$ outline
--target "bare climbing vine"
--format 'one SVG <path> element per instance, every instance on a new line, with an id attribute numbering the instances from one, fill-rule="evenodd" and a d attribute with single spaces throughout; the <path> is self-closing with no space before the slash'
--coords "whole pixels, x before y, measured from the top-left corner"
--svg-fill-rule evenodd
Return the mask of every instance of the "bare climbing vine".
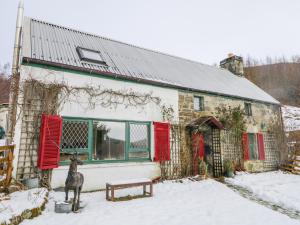
<path id="1" fill-rule="evenodd" d="M 161 106 L 161 113 L 164 121 L 172 122 L 174 119 L 174 110 L 172 106 L 173 105 L 168 105 L 168 106 L 164 104 L 162 105 Z"/>
<path id="2" fill-rule="evenodd" d="M 98 85 L 99 86 L 85 85 L 80 87 L 70 86 L 63 82 L 59 83 L 54 82 L 49 84 L 40 82 L 40 81 L 33 79 L 24 81 L 27 83 L 31 83 L 33 87 L 34 87 L 40 90 L 47 90 L 47 93 L 59 93 L 59 98 L 55 97 L 52 99 L 56 105 L 52 104 L 51 105 L 55 110 L 59 109 L 67 102 L 76 102 L 88 109 L 95 109 L 96 106 L 101 106 L 107 108 L 117 108 L 120 104 L 126 107 L 142 107 L 150 103 L 160 106 L 161 100 L 159 97 L 155 97 L 152 92 L 144 93 L 140 93 L 129 89 L 115 90 Z M 80 99 L 82 96 L 86 96 L 85 100 Z M 51 96 L 41 96 L 46 98 Z M 49 98 L 48 101 L 52 103 L 52 102 Z"/>
<path id="3" fill-rule="evenodd" d="M 273 135 L 273 138 L 276 143 L 276 146 L 278 146 L 277 152 L 279 155 L 279 161 L 276 162 L 279 167 L 280 163 L 286 163 L 288 159 L 288 152 L 286 136 L 285 135 L 282 120 L 277 118 L 281 116 L 279 115 L 274 115 L 270 120 L 266 128 L 266 130 L 269 134 Z"/>
<path id="4" fill-rule="evenodd" d="M 234 130 L 237 136 L 241 136 L 244 131 L 245 133 L 246 127 L 246 120 L 244 110 L 240 105 L 234 107 L 223 105 L 216 107 L 216 116 L 226 129 L 229 129 Z"/>
<path id="5" fill-rule="evenodd" d="M 106 88 L 100 85 L 96 86 L 85 84 L 79 87 L 67 85 L 64 81 L 56 82 L 58 81 L 44 82 L 30 77 L 27 79 L 20 82 L 19 94 L 21 97 L 17 103 L 18 109 L 18 119 L 22 118 L 22 131 L 26 131 L 26 137 L 22 136 L 20 137 L 27 141 L 23 147 L 25 153 L 30 160 L 30 166 L 24 164 L 24 165 L 17 169 L 21 177 L 18 178 L 23 179 L 32 178 L 38 176 L 41 185 L 50 189 L 51 177 L 52 170 L 48 170 L 40 172 L 36 166 L 36 160 L 39 141 L 39 133 L 41 117 L 42 113 L 57 115 L 66 103 L 75 103 L 87 110 L 91 110 L 99 106 L 106 108 L 116 108 L 120 106 L 127 108 L 130 107 L 139 108 L 143 109 L 147 104 L 154 104 L 160 109 L 163 119 L 167 121 L 172 121 L 174 117 L 174 111 L 171 105 L 168 106 L 161 103 L 161 98 L 154 96 L 152 92 L 147 92 L 143 93 L 135 91 L 131 89 L 123 89 L 117 90 L 110 88 Z M 25 174 L 30 174 L 27 176 L 23 175 Z"/>
<path id="6" fill-rule="evenodd" d="M 235 166 L 237 168 L 242 169 L 243 167 L 243 163 L 240 158 L 238 152 L 239 154 L 242 149 L 242 136 L 243 134 L 246 130 L 246 124 L 247 122 L 245 116 L 244 109 L 239 105 L 235 107 L 234 107 L 223 105 L 216 107 L 216 116 L 223 125 L 225 128 L 226 132 L 230 132 L 231 139 L 234 149 L 235 155 L 234 159 L 230 159 Z M 221 140 L 224 141 L 225 143 L 225 140 Z"/>

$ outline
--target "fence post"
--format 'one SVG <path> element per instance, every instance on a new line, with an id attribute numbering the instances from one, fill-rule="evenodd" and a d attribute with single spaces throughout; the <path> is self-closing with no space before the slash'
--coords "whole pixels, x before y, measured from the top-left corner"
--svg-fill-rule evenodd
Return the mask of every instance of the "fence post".
<path id="1" fill-rule="evenodd" d="M 14 156 L 13 154 L 15 146 L 13 145 L 10 145 L 6 146 L 0 146 L 0 175 L 5 177 L 4 179 L 0 180 L 0 189 L 2 189 L 6 190 L 9 186 L 11 182 L 12 177 L 13 165 L 13 160 Z"/>

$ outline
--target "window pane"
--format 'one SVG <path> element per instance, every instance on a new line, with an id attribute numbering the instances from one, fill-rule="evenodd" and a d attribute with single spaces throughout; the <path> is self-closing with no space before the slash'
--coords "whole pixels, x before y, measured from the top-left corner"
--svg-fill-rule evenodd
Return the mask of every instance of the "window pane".
<path id="1" fill-rule="evenodd" d="M 200 96 L 201 97 L 197 96 L 195 97 L 194 98 L 194 110 L 200 111 L 204 111 L 204 98 Z"/>
<path id="2" fill-rule="evenodd" d="M 245 109 L 245 113 L 247 116 L 251 116 L 252 114 L 252 112 L 251 103 L 245 103 L 244 105 Z"/>
<path id="3" fill-rule="evenodd" d="M 94 149 L 93 160 L 125 160 L 125 123 L 121 122 L 113 122 L 97 121 L 93 121 L 94 137 Z"/>
<path id="4" fill-rule="evenodd" d="M 138 151 L 136 152 L 129 152 L 129 158 L 132 159 L 139 158 L 144 159 L 148 159 L 149 157 L 149 151 Z"/>
<path id="5" fill-rule="evenodd" d="M 204 111 L 204 98 L 203 97 L 199 97 L 199 109 L 200 111 Z"/>
<path id="6" fill-rule="evenodd" d="M 79 151 L 84 149 L 88 149 L 88 121 L 75 121 L 65 120 L 63 121 L 62 140 L 61 145 L 62 149 L 62 153 L 64 151 Z"/>
<path id="7" fill-rule="evenodd" d="M 133 149 L 146 149 L 149 147 L 148 144 L 149 143 L 148 136 L 148 126 L 145 124 L 130 124 L 130 148 Z"/>
<path id="8" fill-rule="evenodd" d="M 258 159 L 258 153 L 257 144 L 256 135 L 252 133 L 249 133 L 248 135 L 249 139 L 249 143 L 250 155 L 250 159 L 254 160 L 257 159 Z"/>
<path id="9" fill-rule="evenodd" d="M 199 112 L 200 108 L 200 98 L 198 97 L 194 97 L 194 110 L 198 110 Z"/>
<path id="10" fill-rule="evenodd" d="M 87 50 L 83 49 L 81 50 L 82 54 L 82 58 L 95 60 L 98 61 L 103 61 L 103 60 L 99 53 L 97 52 Z"/>

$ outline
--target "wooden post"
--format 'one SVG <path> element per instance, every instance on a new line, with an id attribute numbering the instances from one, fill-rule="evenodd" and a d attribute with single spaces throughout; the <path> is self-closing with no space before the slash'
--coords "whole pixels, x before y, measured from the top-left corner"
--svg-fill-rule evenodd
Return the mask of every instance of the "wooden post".
<path id="1" fill-rule="evenodd" d="M 4 175 L 7 177 L 2 181 L 0 182 L 0 186 L 4 188 L 4 190 L 6 190 L 10 184 L 12 178 L 13 164 L 13 158 L 14 158 L 13 154 L 14 148 L 16 146 L 11 145 L 9 146 L 0 146 L 0 151 L 3 156 L 3 157 L 1 160 L 2 166 L 0 169 L 0 175 Z"/>
<path id="2" fill-rule="evenodd" d="M 146 193 L 146 185 L 143 185 L 143 194 L 145 197 Z"/>
<path id="3" fill-rule="evenodd" d="M 106 183 L 106 200 L 109 200 L 109 185 L 110 184 Z"/>
<path id="4" fill-rule="evenodd" d="M 153 196 L 153 184 L 151 182 L 150 187 L 150 196 Z"/>
<path id="5" fill-rule="evenodd" d="M 111 186 L 111 200 L 114 201 L 114 186 Z"/>

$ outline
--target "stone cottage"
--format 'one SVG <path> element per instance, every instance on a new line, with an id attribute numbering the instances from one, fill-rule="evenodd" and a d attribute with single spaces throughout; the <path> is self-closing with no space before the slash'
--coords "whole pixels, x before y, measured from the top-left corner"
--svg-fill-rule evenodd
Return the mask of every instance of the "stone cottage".
<path id="1" fill-rule="evenodd" d="M 14 78 L 15 91 L 11 94 L 10 125 L 10 142 L 16 143 L 14 167 L 14 176 L 19 180 L 46 176 L 52 187 L 62 187 L 68 170 L 69 156 L 75 153 L 84 161 L 84 165 L 77 167 L 85 176 L 85 190 L 102 189 L 107 180 L 147 177 L 154 179 L 164 175 L 171 178 L 192 174 L 195 166 L 194 155 L 198 153 L 198 147 L 201 151 L 201 157 L 205 159 L 210 166 L 211 176 L 222 176 L 223 160 L 229 159 L 249 171 L 261 171 L 275 169 L 279 165 L 280 153 L 275 132 L 281 132 L 281 120 L 280 103 L 244 77 L 242 58 L 232 55 L 220 63 L 220 68 L 203 64 L 195 61 L 151 50 L 70 28 L 26 17 L 19 14 L 19 19 L 17 23 L 17 43 Z M 244 148 L 232 140 L 231 130 L 226 129 L 217 113 L 217 107 L 229 108 L 240 107 L 245 123 L 243 132 Z M 200 147 L 192 144 L 195 133 L 203 141 Z M 182 166 L 185 158 L 190 158 L 189 165 Z M 201 131 L 197 133 L 193 132 L 194 127 Z"/>

